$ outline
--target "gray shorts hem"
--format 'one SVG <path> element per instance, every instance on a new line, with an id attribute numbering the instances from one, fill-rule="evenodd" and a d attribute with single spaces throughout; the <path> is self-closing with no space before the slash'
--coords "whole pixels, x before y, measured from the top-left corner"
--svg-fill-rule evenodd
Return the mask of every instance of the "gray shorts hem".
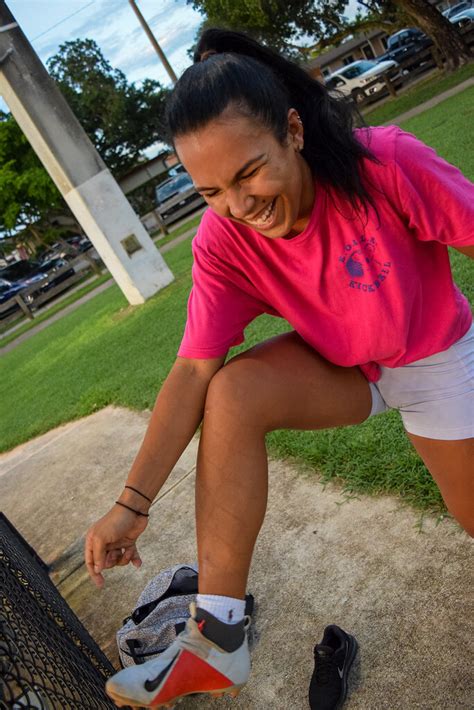
<path id="1" fill-rule="evenodd" d="M 466 440 L 474 437 L 474 324 L 467 333 L 448 349 L 398 368 L 381 367 L 381 376 L 377 383 L 369 383 L 372 394 L 372 415 L 391 409 L 399 411 L 406 431 L 414 435 L 439 440 Z"/>
<path id="2" fill-rule="evenodd" d="M 389 408 L 382 396 L 376 384 L 377 383 L 369 382 L 369 386 L 371 391 L 372 399 L 372 405 L 370 413 L 368 418 L 384 412 L 388 410 Z"/>

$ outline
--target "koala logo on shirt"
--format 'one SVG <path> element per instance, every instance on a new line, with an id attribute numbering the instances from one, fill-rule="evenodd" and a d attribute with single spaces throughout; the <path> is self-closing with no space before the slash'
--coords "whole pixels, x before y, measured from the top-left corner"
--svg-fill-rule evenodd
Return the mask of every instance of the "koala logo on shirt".
<path id="1" fill-rule="evenodd" d="M 358 255 L 362 254 L 361 250 L 355 250 L 349 257 L 345 266 L 346 269 L 350 275 L 355 277 L 364 275 L 364 270 L 362 264 L 358 259 Z"/>
<path id="2" fill-rule="evenodd" d="M 366 292 L 375 292 L 386 278 L 390 272 L 391 262 L 387 261 L 383 262 L 376 258 L 375 253 L 377 245 L 377 240 L 373 237 L 368 238 L 362 235 L 359 239 L 353 239 L 351 243 L 345 245 L 344 249 L 346 253 L 339 257 L 339 262 L 343 264 L 346 271 L 352 278 L 349 282 L 349 287 Z M 364 282 L 357 280 L 364 277 L 366 273 L 371 282 Z M 374 280 L 374 274 L 377 274 Z"/>

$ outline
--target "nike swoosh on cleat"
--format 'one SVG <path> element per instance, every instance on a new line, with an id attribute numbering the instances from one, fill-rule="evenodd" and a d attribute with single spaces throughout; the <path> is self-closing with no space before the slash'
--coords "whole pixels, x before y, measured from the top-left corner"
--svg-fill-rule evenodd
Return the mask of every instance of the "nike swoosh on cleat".
<path id="1" fill-rule="evenodd" d="M 338 673 L 341 679 L 343 678 L 344 670 L 343 668 L 341 669 L 338 667 L 337 666 Z"/>
<path id="2" fill-rule="evenodd" d="M 156 678 L 150 680 L 146 680 L 144 684 L 145 690 L 148 692 L 153 692 L 160 684 L 164 677 L 172 666 L 179 655 L 179 651 L 173 658 L 167 666 L 160 672 Z"/>

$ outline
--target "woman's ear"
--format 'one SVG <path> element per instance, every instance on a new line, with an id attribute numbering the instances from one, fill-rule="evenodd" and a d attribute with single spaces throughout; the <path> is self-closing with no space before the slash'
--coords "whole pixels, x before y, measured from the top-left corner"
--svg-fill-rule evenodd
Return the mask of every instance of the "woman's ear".
<path id="1" fill-rule="evenodd" d="M 302 121 L 296 109 L 290 108 L 288 112 L 288 140 L 290 145 L 292 145 L 297 152 L 301 152 L 304 146 L 304 129 Z"/>

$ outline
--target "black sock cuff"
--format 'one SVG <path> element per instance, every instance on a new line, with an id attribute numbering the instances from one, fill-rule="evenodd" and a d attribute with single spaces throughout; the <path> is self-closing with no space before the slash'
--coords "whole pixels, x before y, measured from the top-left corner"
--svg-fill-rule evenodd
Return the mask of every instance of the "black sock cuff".
<path id="1" fill-rule="evenodd" d="M 198 607 L 196 610 L 196 614 L 195 618 L 196 622 L 204 621 L 205 622 L 200 632 L 207 638 L 225 651 L 232 652 L 238 649 L 243 643 L 245 636 L 245 619 L 233 624 L 227 624 L 221 621 L 205 610 Z"/>

